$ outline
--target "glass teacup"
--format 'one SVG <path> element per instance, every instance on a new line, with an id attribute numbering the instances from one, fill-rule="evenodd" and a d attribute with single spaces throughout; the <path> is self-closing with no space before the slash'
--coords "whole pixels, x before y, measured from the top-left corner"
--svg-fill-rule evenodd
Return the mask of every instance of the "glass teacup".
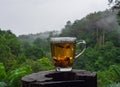
<path id="1" fill-rule="evenodd" d="M 51 51 L 52 57 L 51 57 L 53 61 L 54 66 L 56 67 L 56 71 L 70 71 L 72 70 L 72 66 L 74 62 L 74 59 L 80 56 L 85 50 L 86 46 L 86 42 L 83 40 L 79 40 L 78 43 L 75 37 L 53 37 L 50 39 L 51 45 Z M 78 45 L 83 44 L 82 46 L 84 46 L 84 47 L 81 52 L 76 55 L 76 45 L 80 44 Z"/>

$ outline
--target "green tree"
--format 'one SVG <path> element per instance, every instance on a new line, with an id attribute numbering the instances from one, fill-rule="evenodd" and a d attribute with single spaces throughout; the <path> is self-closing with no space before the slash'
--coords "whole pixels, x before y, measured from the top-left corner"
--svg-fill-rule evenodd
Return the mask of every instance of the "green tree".
<path id="1" fill-rule="evenodd" d="M 6 73 L 5 67 L 4 67 L 3 63 L 0 62 L 0 81 L 4 80 L 4 78 L 5 78 L 7 74 Z"/>
<path id="2" fill-rule="evenodd" d="M 42 49 L 47 52 L 50 52 L 50 44 L 48 39 L 44 39 L 38 38 L 34 40 L 33 45 L 35 45 L 37 47 Z"/>
<path id="3" fill-rule="evenodd" d="M 7 71 L 9 71 L 11 68 L 16 62 L 16 60 L 18 56 L 21 52 L 21 48 L 20 43 L 15 35 L 9 30 L 8 31 L 0 30 L 0 61 L 4 63 L 3 64 L 5 65 Z"/>
<path id="4" fill-rule="evenodd" d="M 23 63 L 22 66 L 29 65 L 31 68 L 33 72 L 37 72 L 45 70 L 43 71 L 48 70 L 50 70 L 54 68 L 54 67 L 51 61 L 47 58 L 43 57 L 43 58 L 38 59 L 35 61 L 36 60 L 27 59 L 26 62 Z"/>
<path id="5" fill-rule="evenodd" d="M 31 59 L 36 60 L 45 56 L 45 55 L 44 51 L 40 48 L 35 46 L 34 46 L 30 47 L 30 48 L 26 50 L 25 54 L 27 58 Z"/>

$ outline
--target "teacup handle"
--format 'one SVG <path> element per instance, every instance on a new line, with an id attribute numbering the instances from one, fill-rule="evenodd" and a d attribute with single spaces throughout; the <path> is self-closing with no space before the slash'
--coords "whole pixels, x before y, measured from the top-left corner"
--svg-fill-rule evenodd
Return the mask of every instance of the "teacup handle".
<path id="1" fill-rule="evenodd" d="M 75 58 L 78 58 L 82 53 L 83 55 L 83 51 L 84 52 L 86 48 L 86 44 L 85 40 L 78 40 L 80 41 L 76 42 L 76 45 L 83 44 L 84 44 L 84 47 L 82 51 L 75 56 Z"/>

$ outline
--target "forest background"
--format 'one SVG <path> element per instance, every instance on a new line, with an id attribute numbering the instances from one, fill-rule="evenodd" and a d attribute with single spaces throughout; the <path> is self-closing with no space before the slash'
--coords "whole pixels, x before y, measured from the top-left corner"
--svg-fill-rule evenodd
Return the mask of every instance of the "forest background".
<path id="1" fill-rule="evenodd" d="M 92 72 L 96 72 L 98 77 L 98 87 L 120 87 L 120 28 L 119 24 L 120 16 L 116 16 L 120 13 L 116 10 L 112 11 L 113 10 L 108 10 L 101 12 L 97 12 L 91 13 L 85 17 L 80 20 L 76 20 L 72 24 L 71 21 L 67 21 L 65 26 L 62 30 L 61 32 L 55 31 L 51 31 L 43 33 L 34 34 L 26 35 L 22 35 L 18 36 L 18 37 L 9 30 L 5 31 L 5 30 L 0 29 L 0 87 L 20 87 L 21 83 L 21 79 L 22 77 L 31 73 L 37 72 L 41 71 L 54 69 L 54 66 L 53 66 L 51 61 L 50 60 L 51 55 L 50 50 L 50 37 L 63 36 L 75 37 L 79 40 L 80 39 L 84 39 L 87 43 L 86 51 L 84 53 L 80 58 L 76 59 L 73 68 L 76 69 L 81 69 L 88 70 Z M 77 47 L 78 50 L 81 47 Z"/>

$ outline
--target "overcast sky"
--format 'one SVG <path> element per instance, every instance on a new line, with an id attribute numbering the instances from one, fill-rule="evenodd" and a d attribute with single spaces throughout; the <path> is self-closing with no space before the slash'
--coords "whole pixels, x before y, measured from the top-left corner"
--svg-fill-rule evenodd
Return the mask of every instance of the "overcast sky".
<path id="1" fill-rule="evenodd" d="M 73 22 L 77 19 L 79 20 L 87 15 L 87 14 L 100 11 L 104 11 L 105 9 L 109 8 L 108 4 L 108 0 L 0 0 L 0 27 L 2 30 L 6 30 L 10 29 L 11 31 L 17 35 L 25 34 L 29 34 L 31 33 L 33 34 L 47 31 L 56 30 L 61 30 L 69 19 L 72 23 Z"/>

